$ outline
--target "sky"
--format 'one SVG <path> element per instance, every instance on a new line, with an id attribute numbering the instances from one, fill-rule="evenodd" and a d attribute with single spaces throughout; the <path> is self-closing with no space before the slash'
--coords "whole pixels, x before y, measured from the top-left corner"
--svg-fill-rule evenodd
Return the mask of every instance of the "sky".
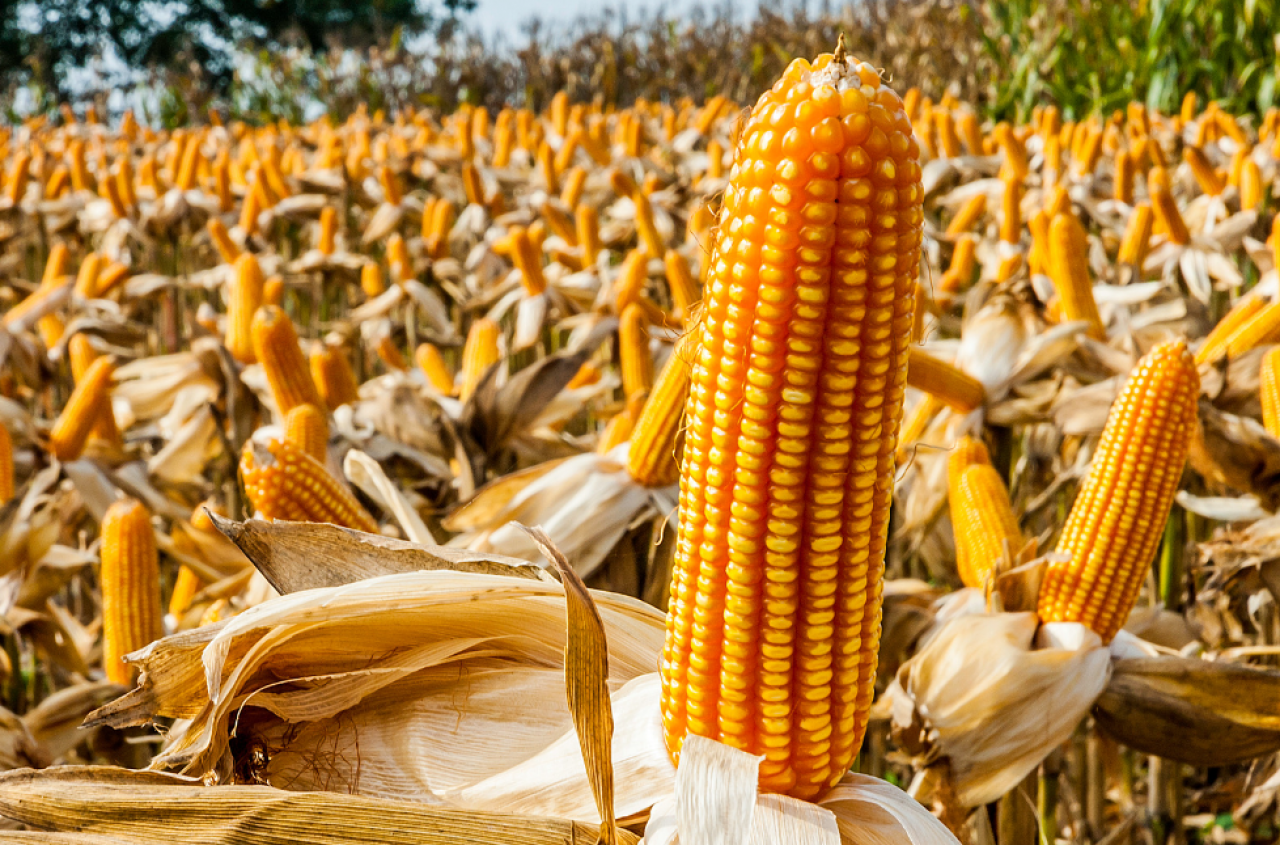
<path id="1" fill-rule="evenodd" d="M 582 15 L 593 16 L 608 9 L 617 9 L 624 6 L 629 14 L 637 15 L 642 10 L 653 12 L 660 8 L 669 14 L 679 14 L 701 4 L 694 0 L 639 0 L 605 2 L 601 0 L 559 0 L 551 4 L 544 0 L 477 0 L 477 9 L 465 17 L 467 22 L 490 36 L 500 34 L 516 41 L 522 35 L 522 24 L 532 17 L 538 17 L 545 22 L 571 22 Z M 740 1 L 735 4 L 735 14 L 744 15 L 744 8 L 755 8 L 753 3 Z M 700 5 L 711 6 L 710 1 Z"/>

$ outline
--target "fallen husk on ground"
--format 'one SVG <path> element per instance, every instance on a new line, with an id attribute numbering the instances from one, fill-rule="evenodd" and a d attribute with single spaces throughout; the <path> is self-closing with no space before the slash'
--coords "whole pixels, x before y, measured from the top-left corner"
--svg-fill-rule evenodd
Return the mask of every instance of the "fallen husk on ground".
<path id="1" fill-rule="evenodd" d="M 120 727 L 175 720 L 150 775 L 84 769 L 77 788 L 66 788 L 72 774 L 14 776 L 11 794 L 0 784 L 0 813 L 55 830 L 70 830 L 73 798 L 105 792 L 94 805 L 102 825 L 74 830 L 114 836 L 121 818 L 145 812 L 152 825 L 185 842 L 190 834 L 211 842 L 362 841 L 362 823 L 408 806 L 422 812 L 420 828 L 418 842 L 541 842 L 542 829 L 571 841 L 593 841 L 597 825 L 604 841 L 629 841 L 612 823 L 640 829 L 648 819 L 661 831 L 650 841 L 688 845 L 728 841 L 717 819 L 733 817 L 760 843 L 947 843 L 955 840 L 921 805 L 884 781 L 851 774 L 816 804 L 756 793 L 758 759 L 706 739 L 705 755 L 691 754 L 678 777 L 662 740 L 657 673 L 665 626 L 664 615 L 634 598 L 587 589 L 542 532 L 530 533 L 560 578 L 508 558 L 386 540 L 326 525 L 217 522 L 283 594 L 222 623 L 165 638 L 128 657 L 143 670 L 137 689 L 89 716 L 88 725 Z M 421 832 L 457 833 L 475 818 L 496 832 L 488 814 L 513 814 L 543 820 L 520 837 L 504 826 L 501 838 L 430 839 Z M 165 829 L 166 801 L 186 807 L 196 794 L 227 802 L 228 812 L 251 814 L 255 824 L 218 826 L 219 812 L 188 814 Z M 294 820 L 310 817 L 312 838 L 291 839 Z M 319 830 L 314 817 L 333 811 L 332 829 Z M 192 781 L 235 786 L 193 792 Z M 351 831 L 340 807 L 349 799 Z M 432 809 L 443 813 L 432 828 Z"/>

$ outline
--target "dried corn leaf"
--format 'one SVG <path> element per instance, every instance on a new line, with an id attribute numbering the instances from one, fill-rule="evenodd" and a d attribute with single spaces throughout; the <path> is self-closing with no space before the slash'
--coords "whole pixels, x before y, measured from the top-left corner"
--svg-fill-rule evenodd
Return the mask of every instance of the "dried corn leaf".
<path id="1" fill-rule="evenodd" d="M 1280 750 L 1280 716 L 1275 707 L 1280 698 L 1280 672 L 1241 665 L 1170 656 L 1115 661 L 1109 683 L 1094 708 L 1095 717 L 1102 728 L 1125 745 L 1139 751 L 1198 766 L 1220 766 L 1247 761 Z"/>
<path id="2" fill-rule="evenodd" d="M 66 767 L 40 773 L 23 770 L 0 775 L 0 814 L 40 829 L 121 838 L 133 843 L 199 842 L 208 845 L 353 845 L 357 843 L 396 845 L 561 845 L 568 842 L 594 842 L 598 831 L 591 825 L 557 819 L 457 810 L 351 795 L 288 792 L 263 786 L 202 787 L 179 777 L 98 767 Z M 634 843 L 635 836 L 620 833 L 620 842 Z"/>

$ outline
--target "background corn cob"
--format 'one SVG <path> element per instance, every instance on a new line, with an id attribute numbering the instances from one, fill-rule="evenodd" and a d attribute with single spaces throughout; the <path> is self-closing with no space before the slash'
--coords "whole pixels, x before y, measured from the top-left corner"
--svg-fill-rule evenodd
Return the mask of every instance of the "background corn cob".
<path id="1" fill-rule="evenodd" d="M 5 504 L 14 497 L 15 489 L 15 480 L 14 459 L 12 438 L 6 426 L 0 423 L 0 505 Z"/>
<path id="2" fill-rule="evenodd" d="M 1263 357 L 1260 367 L 1259 392 L 1264 427 L 1273 437 L 1280 438 L 1280 345 L 1268 351 Z"/>
<path id="3" fill-rule="evenodd" d="M 953 409 L 966 414 L 980 407 L 985 400 L 985 389 L 981 382 L 957 367 L 932 355 L 918 347 L 911 346 L 908 357 L 908 384 L 937 398 Z"/>
<path id="4" fill-rule="evenodd" d="M 284 427 L 284 439 L 322 464 L 327 460 L 329 429 L 327 417 L 321 409 L 309 403 L 305 403 L 295 407 L 286 415 Z"/>
<path id="5" fill-rule="evenodd" d="M 107 511 L 102 521 L 101 582 L 103 609 L 103 666 L 109 681 L 129 686 L 137 672 L 122 660 L 123 656 L 145 646 L 163 635 L 157 548 L 148 510 L 139 502 L 131 498 L 115 502 Z"/>
<path id="6" fill-rule="evenodd" d="M 627 459 L 627 469 L 630 476 L 644 487 L 666 486 L 675 483 L 679 475 L 677 452 L 683 414 L 688 395 L 690 376 L 689 350 L 683 344 L 675 349 L 667 360 L 642 408 L 632 433 Z"/>
<path id="7" fill-rule="evenodd" d="M 247 496 L 264 518 L 329 523 L 369 533 L 377 533 L 378 525 L 346 487 L 329 473 L 325 466 L 290 442 L 273 439 L 266 445 L 253 441 L 247 442 L 241 456 L 240 472 Z"/>
<path id="8" fill-rule="evenodd" d="M 1108 643 L 1127 620 L 1155 553 L 1183 471 L 1196 416 L 1199 381 L 1193 360 L 1181 339 L 1159 345 L 1138 362 L 1112 407 L 1100 443 L 1092 459 L 1089 472 L 1066 521 L 1057 551 L 1070 557 L 1068 562 L 1051 562 L 1040 591 L 1038 611 L 1042 621 L 1077 621 L 1086 624 Z"/>
<path id="9" fill-rule="evenodd" d="M 1081 320 L 1089 323 L 1089 334 L 1096 339 L 1105 341 L 1106 333 L 1094 299 L 1088 263 L 1088 242 L 1083 226 L 1073 213 L 1065 212 L 1052 218 L 1049 233 L 1049 250 L 1050 274 L 1060 301 L 1063 315 L 1068 320 Z"/>
<path id="10" fill-rule="evenodd" d="M 320 407 L 323 401 L 311 377 L 307 360 L 303 355 L 293 323 L 279 307 L 268 305 L 260 308 L 254 317 L 251 330 L 254 355 L 261 364 L 268 381 L 274 401 L 280 413 L 285 415 L 300 404 L 308 403 Z"/>
<path id="11" fill-rule="evenodd" d="M 237 258 L 228 282 L 225 346 L 236 360 L 245 364 L 254 363 L 256 359 L 252 337 L 252 327 L 254 318 L 263 298 L 263 276 L 256 257 L 250 253 L 244 253 Z"/>
<path id="12" fill-rule="evenodd" d="M 493 320 L 482 319 L 474 322 L 470 328 L 463 352 L 462 363 L 462 384 L 458 396 L 464 401 L 472 395 L 489 368 L 500 361 L 499 345 L 500 327 Z"/>
<path id="13" fill-rule="evenodd" d="M 85 377 L 93 363 L 99 356 L 88 337 L 78 332 L 68 343 L 68 356 L 72 371 L 73 381 L 78 384 Z M 94 423 L 90 436 L 97 438 L 113 446 L 123 446 L 123 439 L 116 422 L 109 394 L 103 402 L 103 406 Z"/>
<path id="14" fill-rule="evenodd" d="M 438 348 L 433 344 L 426 342 L 420 344 L 415 352 L 415 358 L 416 362 L 434 388 L 443 395 L 448 396 L 453 395 L 455 388 L 453 377 Z"/>
<path id="15" fill-rule="evenodd" d="M 662 707 L 668 747 L 677 757 L 685 734 L 692 731 L 762 755 L 761 787 L 811 798 L 844 776 L 860 746 L 874 689 L 884 552 L 922 228 L 919 154 L 900 101 L 869 66 L 844 62 L 842 46 L 813 64 L 797 59 L 774 88 L 762 96 L 742 130 L 712 259 L 693 364 L 681 485 L 679 531 L 662 668 Z M 747 223 L 770 216 L 781 224 L 753 234 Z"/>
<path id="16" fill-rule="evenodd" d="M 623 392 L 625 397 L 629 398 L 638 394 L 647 394 L 653 385 L 653 359 L 648 328 L 648 321 L 643 307 L 636 302 L 623 309 L 619 321 L 618 333 L 619 355 Z"/>
<path id="17" fill-rule="evenodd" d="M 94 361 L 74 389 L 65 406 L 52 427 L 49 437 L 50 450 L 60 461 L 72 461 L 80 457 L 91 433 L 103 414 L 110 413 L 109 392 L 115 369 L 113 360 L 106 356 Z"/>
<path id="18" fill-rule="evenodd" d="M 316 341 L 311 346 L 309 356 L 309 366 L 313 382 L 324 402 L 324 406 L 331 411 L 343 405 L 357 402 L 359 397 L 357 381 L 344 349 L 339 345 Z"/>
<path id="19" fill-rule="evenodd" d="M 1197 364 L 1215 360 L 1225 352 L 1226 344 L 1234 333 L 1249 321 L 1266 306 L 1264 299 L 1257 295 L 1252 294 L 1242 297 L 1206 336 L 1195 356 Z"/>
<path id="20" fill-rule="evenodd" d="M 999 562 L 1008 555 L 1016 555 L 1021 549 L 1023 541 L 1004 481 L 993 467 L 985 463 L 975 463 L 956 473 L 949 472 L 948 496 L 957 552 L 957 569 L 962 582 L 969 587 L 984 588 Z"/>

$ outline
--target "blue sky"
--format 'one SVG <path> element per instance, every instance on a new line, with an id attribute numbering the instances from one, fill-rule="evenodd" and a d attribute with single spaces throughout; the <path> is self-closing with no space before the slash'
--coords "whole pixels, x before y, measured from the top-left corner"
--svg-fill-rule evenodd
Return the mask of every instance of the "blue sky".
<path id="1" fill-rule="evenodd" d="M 608 9 L 626 8 L 629 13 L 638 13 L 642 10 L 655 11 L 661 7 L 669 14 L 677 14 L 699 5 L 698 0 L 646 0 L 621 3 L 602 0 L 559 0 L 553 3 L 536 0 L 479 0 L 476 11 L 465 17 L 470 26 L 479 27 L 486 35 L 502 34 L 519 42 L 521 34 L 521 25 L 530 18 L 536 16 L 547 22 L 569 22 L 584 14 L 590 16 Z M 735 15 L 746 15 L 745 9 L 754 7 L 754 2 L 737 1 Z M 712 2 L 705 2 L 700 5 L 711 6 Z"/>

